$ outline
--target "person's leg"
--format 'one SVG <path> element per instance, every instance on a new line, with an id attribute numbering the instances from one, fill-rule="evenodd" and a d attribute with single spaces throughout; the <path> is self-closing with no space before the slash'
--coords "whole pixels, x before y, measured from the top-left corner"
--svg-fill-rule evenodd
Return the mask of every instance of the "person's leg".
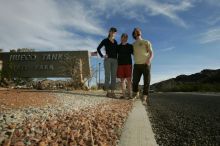
<path id="1" fill-rule="evenodd" d="M 143 72 L 144 70 L 143 76 L 144 74 L 144 81 L 143 96 L 143 101 L 146 102 L 148 100 L 149 96 L 150 81 L 151 76 L 150 73 L 150 67 L 152 66 L 146 65 L 145 65 L 144 69 Z"/>
<path id="2" fill-rule="evenodd" d="M 131 77 L 127 78 L 126 77 L 127 82 L 128 96 L 130 99 L 131 95 Z"/>
<path id="3" fill-rule="evenodd" d="M 104 59 L 104 63 L 105 75 L 105 85 L 104 85 L 106 92 L 107 90 L 107 97 L 109 92 L 110 94 L 109 89 L 110 74 L 111 70 L 110 65 L 110 61 L 107 57 L 107 59 Z"/>
<path id="4" fill-rule="evenodd" d="M 125 78 L 120 78 L 121 82 L 121 84 L 122 96 L 125 97 L 126 95 L 125 96 L 126 92 L 126 87 L 125 82 Z"/>
<path id="5" fill-rule="evenodd" d="M 115 93 L 114 92 L 116 88 L 116 79 L 117 75 L 116 77 L 117 73 L 117 65 L 118 67 L 117 59 L 111 59 L 111 84 L 110 88 L 111 86 L 112 96 L 115 97 Z"/>
<path id="6" fill-rule="evenodd" d="M 133 70 L 133 80 L 131 81 L 133 81 L 132 85 L 133 89 L 132 88 L 133 92 L 133 96 L 136 96 L 138 92 L 138 88 L 140 80 L 142 73 L 142 71 L 140 65 L 135 64 Z"/>
<path id="7" fill-rule="evenodd" d="M 126 75 L 127 86 L 128 92 L 128 96 L 130 99 L 131 95 L 131 83 L 132 69 L 132 65 L 127 65 L 125 70 L 126 74 L 125 77 Z"/>

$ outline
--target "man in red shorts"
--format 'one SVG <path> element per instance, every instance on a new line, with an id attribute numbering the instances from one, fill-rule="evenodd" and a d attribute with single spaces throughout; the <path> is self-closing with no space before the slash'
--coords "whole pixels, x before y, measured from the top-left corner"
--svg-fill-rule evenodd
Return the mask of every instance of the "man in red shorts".
<path id="1" fill-rule="evenodd" d="M 120 78 L 121 82 L 122 95 L 121 98 L 126 98 L 126 86 L 125 82 L 127 81 L 128 97 L 131 97 L 131 84 L 132 66 L 132 60 L 131 56 L 133 53 L 133 47 L 132 45 L 127 43 L 128 37 L 129 36 L 125 33 L 124 32 L 121 36 L 121 42 L 118 46 L 117 48 L 118 56 L 117 58 L 118 60 L 117 77 Z"/>

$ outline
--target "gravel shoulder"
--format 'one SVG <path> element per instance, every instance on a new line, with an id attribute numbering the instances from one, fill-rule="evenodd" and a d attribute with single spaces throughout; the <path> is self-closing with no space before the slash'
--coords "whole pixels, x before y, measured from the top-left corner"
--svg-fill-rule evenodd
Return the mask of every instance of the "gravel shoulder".
<path id="1" fill-rule="evenodd" d="M 41 92 L 33 91 L 35 92 L 16 90 L 5 91 L 4 90 L 0 92 L 0 103 L 5 103 L 1 105 L 0 120 L 0 143 L 6 145 L 10 142 L 11 145 L 21 144 L 26 145 L 51 145 L 55 146 L 64 145 L 85 145 L 112 146 L 116 145 L 119 140 L 122 127 L 127 117 L 129 112 L 132 108 L 133 103 L 131 101 L 106 98 L 105 93 L 101 91 L 95 92 L 88 92 L 80 91 L 59 93 L 57 92 Z"/>

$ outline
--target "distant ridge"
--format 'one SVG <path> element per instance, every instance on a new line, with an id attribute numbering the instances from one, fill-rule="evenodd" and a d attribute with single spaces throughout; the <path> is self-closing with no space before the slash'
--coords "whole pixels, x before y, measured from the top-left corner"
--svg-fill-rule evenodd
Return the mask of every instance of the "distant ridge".
<path id="1" fill-rule="evenodd" d="M 156 91 L 172 92 L 190 92 L 194 91 L 203 92 L 220 92 L 220 69 L 213 70 L 211 69 L 205 69 L 201 71 L 201 72 L 189 75 L 180 75 L 175 78 L 173 78 L 163 81 L 151 85 L 151 88 Z"/>

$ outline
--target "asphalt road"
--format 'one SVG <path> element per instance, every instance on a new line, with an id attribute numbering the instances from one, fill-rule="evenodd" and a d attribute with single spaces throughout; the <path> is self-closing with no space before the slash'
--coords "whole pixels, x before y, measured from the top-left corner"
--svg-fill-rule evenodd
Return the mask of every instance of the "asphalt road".
<path id="1" fill-rule="evenodd" d="M 186 145 L 204 146 L 220 146 L 220 94 L 213 94 L 189 93 L 152 93 L 150 96 L 150 104 L 146 107 L 149 115 L 150 121 L 152 125 L 153 131 L 156 135 L 155 137 L 158 144 L 165 146 L 182 146 Z"/>

